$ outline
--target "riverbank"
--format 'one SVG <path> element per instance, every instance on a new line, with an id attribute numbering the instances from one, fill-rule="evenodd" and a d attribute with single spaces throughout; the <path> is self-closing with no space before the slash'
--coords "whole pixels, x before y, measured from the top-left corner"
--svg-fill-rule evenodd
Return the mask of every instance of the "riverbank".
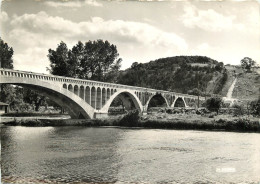
<path id="1" fill-rule="evenodd" d="M 251 132 L 260 132 L 260 119 L 252 117 L 249 118 L 245 116 L 241 117 L 233 117 L 230 115 L 222 115 L 211 117 L 194 114 L 166 114 L 162 113 L 157 115 L 152 114 L 139 116 L 135 114 L 122 115 L 118 116 L 114 116 L 104 119 L 47 119 L 42 119 L 38 118 L 32 119 L 18 119 L 16 118 L 12 121 L 2 123 L 11 126 L 30 126 L 34 127 L 59 126 L 84 126 L 88 127 L 109 126 L 134 127 L 153 128 L 167 129 L 171 129 L 204 130 L 217 130 L 228 131 Z"/>

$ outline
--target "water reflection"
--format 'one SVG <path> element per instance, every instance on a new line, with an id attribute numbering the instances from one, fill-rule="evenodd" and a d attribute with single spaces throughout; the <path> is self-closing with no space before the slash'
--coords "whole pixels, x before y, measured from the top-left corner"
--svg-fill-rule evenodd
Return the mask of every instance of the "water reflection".
<path id="1" fill-rule="evenodd" d="M 3 179 L 7 179 L 11 177 L 40 179 L 46 181 L 50 180 L 67 183 L 72 182 L 108 182 L 115 183 L 119 182 L 152 183 L 168 183 L 180 182 L 187 183 L 202 182 L 206 183 L 251 182 L 256 182 L 260 181 L 260 151 L 259 134 L 218 132 L 159 130 L 135 129 L 105 128 L 60 127 L 54 128 L 50 127 L 46 128 L 2 127 L 2 173 Z"/>

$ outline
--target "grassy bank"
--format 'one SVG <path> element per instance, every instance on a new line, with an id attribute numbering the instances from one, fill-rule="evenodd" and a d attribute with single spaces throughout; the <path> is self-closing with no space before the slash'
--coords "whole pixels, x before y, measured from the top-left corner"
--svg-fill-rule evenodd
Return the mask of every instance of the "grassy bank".
<path id="1" fill-rule="evenodd" d="M 259 118 L 238 117 L 234 117 L 226 115 L 215 116 L 214 118 L 204 117 L 199 115 L 193 114 L 189 114 L 173 115 L 165 114 L 149 115 L 139 116 L 138 114 L 130 113 L 124 116 L 111 117 L 106 119 L 92 119 L 94 120 L 86 119 L 28 119 L 16 120 L 9 122 L 5 123 L 5 125 L 18 126 L 84 126 L 88 127 L 107 126 L 137 127 L 151 128 L 172 129 L 202 130 L 225 130 L 229 131 L 252 132 L 260 132 L 260 122 Z"/>
<path id="2" fill-rule="evenodd" d="M 3 117 L 40 117 L 45 116 L 54 117 L 65 116 L 69 116 L 65 114 L 55 113 L 50 113 L 34 112 L 9 112 L 11 113 L 7 113 L 0 115 Z"/>

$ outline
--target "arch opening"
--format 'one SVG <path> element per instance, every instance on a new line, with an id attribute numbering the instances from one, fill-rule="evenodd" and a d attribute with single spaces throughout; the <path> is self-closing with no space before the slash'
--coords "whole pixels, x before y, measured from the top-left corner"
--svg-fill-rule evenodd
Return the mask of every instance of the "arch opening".
<path id="1" fill-rule="evenodd" d="M 102 108 L 104 106 L 107 100 L 106 94 L 106 90 L 104 87 L 102 90 Z"/>
<path id="2" fill-rule="evenodd" d="M 123 93 L 119 93 L 112 101 L 109 107 L 108 112 L 109 115 L 122 114 L 127 113 L 129 111 L 136 109 L 140 112 L 141 110 L 141 108 L 137 101 L 137 100 L 131 93 L 127 92 L 121 92 Z"/>
<path id="3" fill-rule="evenodd" d="M 74 88 L 74 94 L 78 96 L 79 94 L 79 89 L 77 85 L 75 85 Z"/>
<path id="4" fill-rule="evenodd" d="M 79 102 L 74 101 L 74 99 L 58 90 L 60 88 L 57 88 L 57 91 L 54 89 L 47 86 L 42 86 L 38 85 L 38 83 L 33 84 L 23 83 L 11 83 L 31 90 L 36 91 L 40 94 L 47 97 L 52 101 L 58 105 L 62 108 L 62 111 L 65 110 L 68 112 L 71 118 L 76 119 L 86 118 L 90 118 L 93 117 L 89 115 L 87 111 L 84 110 L 81 106 Z"/>
<path id="5" fill-rule="evenodd" d="M 84 86 L 80 86 L 80 90 L 79 93 L 80 99 L 81 97 L 84 101 L 84 93 L 85 95 L 84 90 Z"/>
<path id="6" fill-rule="evenodd" d="M 88 85 L 85 90 L 85 103 L 86 101 L 89 105 L 91 101 L 90 87 Z"/>
<path id="7" fill-rule="evenodd" d="M 95 87 L 92 87 L 91 90 L 91 106 L 94 108 L 96 108 L 96 91 Z"/>
<path id="8" fill-rule="evenodd" d="M 73 92 L 73 88 L 71 84 L 69 84 L 68 89 L 70 92 Z"/>
<path id="9" fill-rule="evenodd" d="M 165 98 L 160 94 L 157 94 L 153 96 L 148 103 L 148 109 L 146 110 L 151 111 L 156 111 L 161 108 L 163 107 L 167 107 L 168 106 Z"/>
<path id="10" fill-rule="evenodd" d="M 107 102 L 110 98 L 110 89 L 108 87 L 107 92 Z"/>
<path id="11" fill-rule="evenodd" d="M 184 98 L 178 97 L 175 102 L 174 107 L 186 107 L 185 103 L 183 99 Z"/>
<path id="12" fill-rule="evenodd" d="M 101 89 L 99 86 L 97 89 L 96 103 L 96 109 L 99 110 L 101 109 L 102 98 Z"/>

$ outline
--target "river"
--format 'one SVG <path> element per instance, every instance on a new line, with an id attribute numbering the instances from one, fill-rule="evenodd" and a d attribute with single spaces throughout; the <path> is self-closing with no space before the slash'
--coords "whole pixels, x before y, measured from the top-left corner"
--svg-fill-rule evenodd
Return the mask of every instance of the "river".
<path id="1" fill-rule="evenodd" d="M 52 183 L 56 182 L 65 183 L 87 183 L 91 182 L 102 183 L 214 183 L 247 183 L 251 182 L 256 183 L 260 182 L 260 134 L 254 133 L 236 133 L 228 132 L 173 130 L 149 129 L 109 128 L 61 127 L 11 127 L 1 126 L 2 161 L 2 181 L 10 181 L 24 183 Z"/>

